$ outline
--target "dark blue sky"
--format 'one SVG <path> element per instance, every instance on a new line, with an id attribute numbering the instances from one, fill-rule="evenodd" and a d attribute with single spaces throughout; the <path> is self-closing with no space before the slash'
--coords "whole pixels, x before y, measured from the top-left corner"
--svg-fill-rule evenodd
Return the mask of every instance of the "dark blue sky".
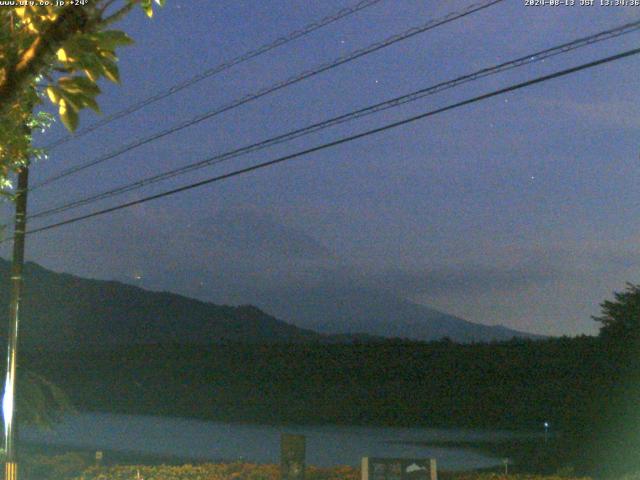
<path id="1" fill-rule="evenodd" d="M 638 209 L 640 104 L 638 96 L 639 59 L 634 57 L 476 104 L 255 173 L 30 237 L 26 256 L 54 270 L 107 279 L 119 279 L 148 288 L 170 290 L 217 302 L 248 303 L 266 289 L 342 282 L 387 289 L 399 295 L 481 323 L 497 324 L 542 334 L 595 333 L 598 304 L 629 281 L 639 282 Z M 32 212 L 147 176 L 522 55 L 640 18 L 640 8 L 602 7 L 526 7 L 523 0 L 506 0 L 502 4 L 420 35 L 135 150 L 92 169 L 33 192 L 29 203 Z M 347 0 L 304 1 L 300 0 L 240 1 L 170 0 L 151 22 L 138 11 L 121 24 L 137 44 L 121 50 L 121 86 L 105 85 L 99 104 L 107 114 L 349 5 Z M 298 73 L 419 24 L 471 5 L 470 1 L 384 0 L 379 4 L 199 84 L 54 150 L 49 158 L 32 169 L 33 182 Z M 636 33 L 441 93 L 418 102 L 172 180 L 98 205 L 111 205 L 301 149 L 553 71 L 638 46 L 640 34 Z M 96 205 L 31 224 L 35 227 L 94 209 Z M 45 143 L 64 132 L 59 123 L 38 142 Z M 82 115 L 82 125 L 91 124 L 97 117 L 91 112 Z M 8 221 L 11 210 L 5 206 L 1 217 Z"/>

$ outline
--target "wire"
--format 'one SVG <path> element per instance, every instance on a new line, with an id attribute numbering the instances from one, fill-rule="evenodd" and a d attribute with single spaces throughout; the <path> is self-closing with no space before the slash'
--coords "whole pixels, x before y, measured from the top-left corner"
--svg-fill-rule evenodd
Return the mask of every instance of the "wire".
<path id="1" fill-rule="evenodd" d="M 206 167 L 218 164 L 228 160 L 319 131 L 352 120 L 393 108 L 460 85 L 522 66 L 534 63 L 590 45 L 636 31 L 640 29 L 640 21 L 629 23 L 547 49 L 533 53 L 444 82 L 395 98 L 295 130 L 246 146 L 211 157 L 191 164 L 148 177 L 138 181 L 32 214 L 29 219 L 41 218 L 109 198 Z"/>
<path id="2" fill-rule="evenodd" d="M 510 92 L 601 65 L 635 55 L 640 54 L 640 47 L 628 51 L 553 73 L 484 94 L 437 109 L 433 110 L 357 134 L 345 137 L 304 150 L 218 176 L 213 177 L 160 193 L 62 221 L 25 232 L 29 235 L 49 230 L 148 202 L 237 176 L 281 163 L 313 153 L 402 126 L 423 119 Z"/>
<path id="3" fill-rule="evenodd" d="M 96 130 L 116 120 L 127 116 L 147 106 L 172 95 L 205 79 L 212 77 L 234 66 L 245 62 L 309 34 L 328 25 L 381 2 L 383 0 L 364 0 L 351 7 L 346 7 L 331 15 L 325 17 L 318 21 L 305 26 L 256 49 L 243 54 L 216 66 L 210 68 L 192 77 L 174 85 L 168 89 L 146 98 L 124 109 L 106 116 L 101 120 L 70 135 L 62 136 L 45 146 L 44 149 L 51 150 L 71 140 L 78 138 Z"/>
<path id="4" fill-rule="evenodd" d="M 200 115 L 150 136 L 133 142 L 117 150 L 80 165 L 69 168 L 42 181 L 33 185 L 29 190 L 34 190 L 118 156 L 139 147 L 223 113 L 284 88 L 362 57 L 419 34 L 490 7 L 505 0 L 491 0 L 472 4 L 461 12 L 451 13 L 438 20 L 431 20 L 420 26 L 412 28 L 402 33 L 393 36 L 330 62 L 323 64 L 315 69 L 303 72 L 288 79 L 249 95 L 209 112 Z"/>

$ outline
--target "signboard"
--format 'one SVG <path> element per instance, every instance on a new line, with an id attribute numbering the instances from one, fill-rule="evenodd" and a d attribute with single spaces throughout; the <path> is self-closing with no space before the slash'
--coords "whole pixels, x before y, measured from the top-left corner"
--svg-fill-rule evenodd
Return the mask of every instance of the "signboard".
<path id="1" fill-rule="evenodd" d="M 305 436 L 289 434 L 285 433 L 281 435 L 281 480 L 304 480 L 305 467 L 306 443 Z"/>
<path id="2" fill-rule="evenodd" d="M 437 480 L 436 459 L 384 458 L 362 457 L 362 480 Z"/>

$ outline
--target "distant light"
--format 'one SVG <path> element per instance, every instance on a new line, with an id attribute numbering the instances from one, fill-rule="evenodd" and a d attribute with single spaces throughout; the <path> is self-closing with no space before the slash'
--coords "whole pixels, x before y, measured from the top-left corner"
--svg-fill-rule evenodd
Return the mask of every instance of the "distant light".
<path id="1" fill-rule="evenodd" d="M 544 423 L 544 427 L 547 428 L 549 428 L 549 422 L 545 421 Z"/>

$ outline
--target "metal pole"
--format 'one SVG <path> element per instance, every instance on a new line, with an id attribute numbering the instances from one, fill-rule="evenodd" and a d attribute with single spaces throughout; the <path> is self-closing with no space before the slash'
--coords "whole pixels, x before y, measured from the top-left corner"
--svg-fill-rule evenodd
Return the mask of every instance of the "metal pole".
<path id="1" fill-rule="evenodd" d="M 27 205 L 28 179 L 28 165 L 19 170 L 16 202 L 13 253 L 11 276 L 11 294 L 9 314 L 9 331 L 7 352 L 7 368 L 4 395 L 2 404 L 4 420 L 5 446 L 5 480 L 18 480 L 18 465 L 16 447 L 16 434 L 15 401 L 17 362 L 19 315 L 22 289 Z"/>

